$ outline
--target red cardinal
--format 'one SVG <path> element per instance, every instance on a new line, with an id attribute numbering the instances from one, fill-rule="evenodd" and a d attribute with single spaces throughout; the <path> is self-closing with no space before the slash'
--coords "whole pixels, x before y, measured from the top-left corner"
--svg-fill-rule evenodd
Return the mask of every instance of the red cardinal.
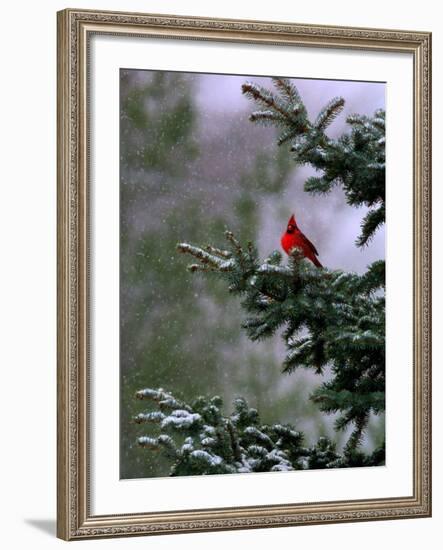
<path id="1" fill-rule="evenodd" d="M 281 245 L 285 252 L 289 255 L 292 249 L 296 247 L 300 249 L 305 257 L 312 261 L 316 267 L 323 267 L 317 258 L 318 253 L 315 247 L 312 243 L 298 228 L 294 215 L 292 215 L 289 220 L 286 231 L 283 234 L 281 238 Z"/>

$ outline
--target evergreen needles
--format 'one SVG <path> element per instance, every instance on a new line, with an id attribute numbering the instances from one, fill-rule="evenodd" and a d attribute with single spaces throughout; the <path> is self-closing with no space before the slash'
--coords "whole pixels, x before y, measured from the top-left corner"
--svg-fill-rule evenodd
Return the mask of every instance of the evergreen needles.
<path id="1" fill-rule="evenodd" d="M 170 476 L 289 471 L 305 469 L 316 469 L 332 467 L 346 467 L 357 460 L 366 465 L 374 465 L 382 463 L 383 458 L 379 449 L 368 457 L 358 453 L 338 455 L 334 445 L 327 437 L 321 437 L 314 446 L 309 447 L 303 446 L 303 434 L 292 426 L 279 424 L 262 425 L 257 410 L 249 407 L 245 399 L 239 398 L 234 401 L 234 411 L 229 415 L 224 415 L 221 398 L 216 396 L 211 399 L 200 397 L 190 404 L 181 402 L 162 389 L 156 390 L 149 389 L 137 392 L 137 398 L 148 400 L 164 412 L 153 411 L 135 416 L 133 422 L 154 424 L 158 435 L 138 437 L 137 443 L 140 447 L 153 451 L 162 452 L 166 460 L 170 461 Z"/>

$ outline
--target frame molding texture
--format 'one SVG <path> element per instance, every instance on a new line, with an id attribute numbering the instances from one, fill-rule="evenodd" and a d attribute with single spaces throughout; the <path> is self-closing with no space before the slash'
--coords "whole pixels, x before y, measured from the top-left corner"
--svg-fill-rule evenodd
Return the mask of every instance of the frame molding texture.
<path id="1" fill-rule="evenodd" d="M 57 536 L 66 540 L 99 537 L 177 533 L 420 517 L 431 516 L 431 109 L 431 33 L 421 32 L 307 25 L 269 22 L 123 13 L 68 9 L 58 13 L 58 164 L 57 168 L 58 204 L 57 224 L 58 284 L 58 352 L 57 405 L 58 409 Z M 414 55 L 414 275 L 414 408 L 413 493 L 411 497 L 265 506 L 99 516 L 91 516 L 89 495 L 88 420 L 88 338 L 89 331 L 88 222 L 88 140 L 87 55 L 89 38 L 96 33 L 118 35 L 181 38 L 318 47 L 405 52 Z"/>

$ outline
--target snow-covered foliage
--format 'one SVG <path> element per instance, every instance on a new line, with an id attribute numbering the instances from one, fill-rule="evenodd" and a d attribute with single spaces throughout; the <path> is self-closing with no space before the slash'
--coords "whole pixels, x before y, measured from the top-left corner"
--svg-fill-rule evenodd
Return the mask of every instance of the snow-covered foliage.
<path id="1" fill-rule="evenodd" d="M 243 398 L 235 399 L 233 414 L 224 416 L 222 409 L 222 400 L 217 396 L 210 399 L 200 397 L 191 404 L 182 403 L 162 389 L 155 390 L 149 389 L 137 392 L 136 397 L 154 403 L 159 410 L 142 413 L 134 417 L 134 422 L 141 424 L 157 424 L 151 430 L 159 432 L 156 436 L 140 436 L 137 441 L 139 446 L 154 451 L 162 451 L 171 463 L 171 476 L 231 473 L 269 472 L 340 467 L 355 465 L 350 463 L 350 456 L 337 454 L 334 444 L 327 437 L 321 437 L 315 446 L 309 447 L 303 446 L 303 434 L 291 426 L 278 424 L 270 425 L 261 425 L 257 410 L 249 407 Z M 375 465 L 383 462 L 384 454 L 380 448 L 369 457 L 359 454 L 360 465 Z M 177 409 L 171 408 L 171 403 L 182 408 Z M 176 421 L 183 418 L 190 421 Z"/>
<path id="2" fill-rule="evenodd" d="M 279 424 L 269 425 L 261 425 L 257 410 L 250 408 L 243 398 L 235 399 L 233 414 L 225 416 L 222 409 L 222 400 L 217 396 L 210 399 L 200 397 L 191 404 L 182 403 L 162 389 L 154 390 L 148 389 L 137 392 L 136 398 L 152 402 L 160 410 L 150 411 L 138 415 L 133 418 L 135 423 L 157 425 L 150 428 L 159 435 L 140 436 L 137 441 L 139 446 L 154 451 L 162 451 L 171 464 L 171 476 L 231 473 L 270 472 L 347 466 L 347 458 L 340 456 L 336 453 L 334 444 L 328 439 L 323 437 L 313 447 L 304 447 L 303 442 L 303 435 L 292 426 Z M 365 459 L 368 465 L 380 458 L 378 454 Z"/>

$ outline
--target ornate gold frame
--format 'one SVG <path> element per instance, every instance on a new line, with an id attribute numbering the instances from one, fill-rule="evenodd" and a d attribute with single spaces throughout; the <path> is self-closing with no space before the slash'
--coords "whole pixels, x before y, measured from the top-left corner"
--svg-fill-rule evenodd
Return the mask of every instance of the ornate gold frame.
<path id="1" fill-rule="evenodd" d="M 255 21 L 242 21 L 159 15 L 135 14 L 68 9 L 58 12 L 58 348 L 58 536 L 66 540 L 99 537 L 177 533 L 401 518 L 426 517 L 431 515 L 431 230 L 431 33 L 420 32 L 306 25 Z M 88 139 L 87 58 L 88 40 L 93 33 L 209 40 L 373 50 L 411 53 L 414 60 L 414 399 L 413 497 L 197 510 L 178 512 L 140 513 L 129 515 L 92 516 L 90 512 L 88 482 L 88 233 Z"/>

